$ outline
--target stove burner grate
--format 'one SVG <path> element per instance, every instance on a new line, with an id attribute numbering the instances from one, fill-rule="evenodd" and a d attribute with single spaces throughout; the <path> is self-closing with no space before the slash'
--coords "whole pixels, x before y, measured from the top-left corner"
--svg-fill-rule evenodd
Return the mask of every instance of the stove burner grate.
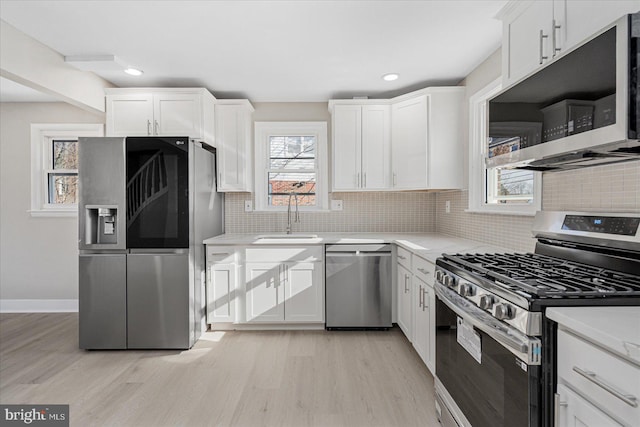
<path id="1" fill-rule="evenodd" d="M 565 297 L 608 296 L 640 296 L 640 276 L 623 273 L 539 254 L 525 253 L 527 254 L 483 254 L 477 255 L 469 254 L 443 255 L 447 260 L 506 289 L 531 296 L 553 298 Z"/>

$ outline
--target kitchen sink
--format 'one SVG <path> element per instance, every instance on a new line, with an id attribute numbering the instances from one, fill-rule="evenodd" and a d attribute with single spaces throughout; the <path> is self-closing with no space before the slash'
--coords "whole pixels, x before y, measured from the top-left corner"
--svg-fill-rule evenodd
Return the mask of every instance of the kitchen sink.
<path id="1" fill-rule="evenodd" d="M 255 239 L 259 242 L 268 243 L 282 242 L 309 241 L 317 241 L 320 237 L 316 234 L 271 234 L 267 235 L 260 235 Z"/>

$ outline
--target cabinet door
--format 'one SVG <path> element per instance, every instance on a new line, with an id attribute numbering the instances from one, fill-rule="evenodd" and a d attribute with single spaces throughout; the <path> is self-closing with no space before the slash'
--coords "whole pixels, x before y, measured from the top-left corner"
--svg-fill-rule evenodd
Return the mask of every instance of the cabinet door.
<path id="1" fill-rule="evenodd" d="M 218 191 L 252 191 L 250 171 L 252 167 L 251 151 L 249 146 L 250 130 L 250 114 L 245 107 L 238 105 L 216 105 L 215 109 L 216 121 L 216 143 L 218 147 Z"/>
<path id="2" fill-rule="evenodd" d="M 557 392 L 559 399 L 555 402 L 560 404 L 558 411 L 558 419 L 555 427 L 620 427 L 621 425 L 563 384 L 559 384 L 557 388 Z"/>
<path id="3" fill-rule="evenodd" d="M 216 263 L 210 263 L 207 274 L 207 323 L 212 324 L 218 322 L 235 322 L 236 287 L 237 268 L 236 264 Z"/>
<path id="4" fill-rule="evenodd" d="M 386 105 L 368 105 L 362 107 L 362 147 L 361 151 L 362 163 L 362 187 L 366 189 L 376 190 L 389 189 L 391 186 L 390 161 L 391 153 L 390 106 Z"/>
<path id="5" fill-rule="evenodd" d="M 288 263 L 284 264 L 286 281 L 284 286 L 285 296 L 284 302 L 285 310 L 285 320 L 288 322 L 323 322 L 323 297 L 324 293 L 323 286 L 321 263 L 314 262 L 310 263 L 301 262 L 299 263 Z"/>
<path id="6" fill-rule="evenodd" d="M 172 136 L 188 136 L 192 138 L 202 138 L 202 109 L 200 96 L 195 94 L 185 94 L 159 93 L 154 96 L 154 121 L 153 126 L 155 135 Z"/>
<path id="7" fill-rule="evenodd" d="M 554 16 L 556 23 L 559 27 L 556 31 L 556 45 L 562 52 L 572 48 L 624 15 L 630 13 L 638 12 L 640 9 L 640 1 L 636 0 L 628 1 L 621 1 L 609 0 L 605 2 L 589 1 L 582 1 L 554 0 Z"/>
<path id="8" fill-rule="evenodd" d="M 427 96 L 423 95 L 415 98 L 397 103 L 392 106 L 392 157 L 393 187 L 397 189 L 427 189 L 428 116 Z"/>
<path id="9" fill-rule="evenodd" d="M 412 310 L 413 306 L 412 297 L 412 282 L 410 272 L 399 263 L 397 266 L 397 285 L 398 305 L 397 322 L 407 338 L 411 341 L 413 340 L 412 331 Z"/>
<path id="10" fill-rule="evenodd" d="M 245 286 L 246 310 L 246 320 L 249 322 L 282 322 L 286 318 L 284 317 L 285 309 L 283 299 L 283 265 L 279 263 L 248 263 L 246 266 L 246 282 Z"/>
<path id="11" fill-rule="evenodd" d="M 511 22 L 505 22 L 503 29 L 503 47 L 503 87 L 509 85 L 539 67 L 543 63 L 552 58 L 551 45 L 551 33 L 553 18 L 553 1 L 535 1 Z M 541 29 L 545 37 L 541 37 L 540 33 Z"/>
<path id="12" fill-rule="evenodd" d="M 335 105 L 332 118 L 333 128 L 333 188 L 335 191 L 354 190 L 361 188 L 362 181 L 361 172 L 361 153 L 362 131 L 362 107 L 358 105 Z"/>
<path id="13" fill-rule="evenodd" d="M 121 95 L 110 95 L 106 97 L 106 136 L 147 136 L 153 134 L 153 96 L 150 94 L 125 94 Z"/>
<path id="14" fill-rule="evenodd" d="M 414 318 L 414 328 L 413 333 L 414 337 L 413 344 L 417 352 L 425 364 L 428 364 L 430 351 L 429 347 L 430 343 L 430 315 L 429 306 L 428 285 L 414 275 L 414 290 L 413 307 L 415 315 Z"/>

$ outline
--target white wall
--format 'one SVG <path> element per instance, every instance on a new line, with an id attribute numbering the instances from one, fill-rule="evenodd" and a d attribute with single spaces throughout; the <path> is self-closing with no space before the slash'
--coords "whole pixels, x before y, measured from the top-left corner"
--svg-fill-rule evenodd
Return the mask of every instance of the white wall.
<path id="1" fill-rule="evenodd" d="M 104 123 L 104 115 L 85 111 L 65 103 L 0 103 L 0 300 L 3 311 L 29 303 L 32 309 L 64 308 L 78 299 L 77 228 L 77 218 L 49 218 L 32 217 L 28 212 L 30 205 L 30 123 Z M 21 300 L 33 300 L 28 303 Z"/>

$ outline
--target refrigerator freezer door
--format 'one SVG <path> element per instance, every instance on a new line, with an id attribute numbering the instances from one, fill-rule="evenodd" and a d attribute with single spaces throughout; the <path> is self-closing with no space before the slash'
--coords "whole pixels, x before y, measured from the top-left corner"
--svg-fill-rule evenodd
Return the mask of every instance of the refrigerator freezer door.
<path id="1" fill-rule="evenodd" d="M 78 214 L 79 226 L 79 250 L 126 250 L 125 173 L 125 138 L 112 138 L 80 138 L 78 146 L 79 208 Z"/>
<path id="2" fill-rule="evenodd" d="M 79 258 L 79 333 L 80 349 L 125 349 L 127 342 L 126 307 L 126 254 L 81 254 Z"/>
<path id="3" fill-rule="evenodd" d="M 194 332 L 189 323 L 189 292 L 190 288 L 189 269 L 189 254 L 185 253 L 140 253 L 127 255 L 127 321 L 128 329 L 127 346 L 131 349 L 188 349 L 190 345 L 190 335 Z"/>

